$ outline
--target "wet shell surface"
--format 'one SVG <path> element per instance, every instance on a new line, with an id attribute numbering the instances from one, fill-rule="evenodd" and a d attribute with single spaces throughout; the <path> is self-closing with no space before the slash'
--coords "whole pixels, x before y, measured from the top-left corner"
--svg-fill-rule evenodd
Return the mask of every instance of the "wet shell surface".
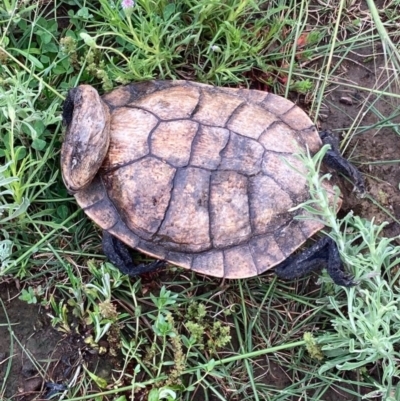
<path id="1" fill-rule="evenodd" d="M 257 275 L 280 263 L 324 226 L 317 221 L 293 219 L 304 211 L 288 211 L 309 198 L 308 188 L 304 177 L 288 166 L 288 162 L 302 172 L 303 168 L 294 154 L 308 147 L 312 153 L 320 150 L 321 141 L 315 127 L 309 117 L 298 107 L 284 98 L 269 93 L 252 90 L 219 88 L 185 81 L 152 81 L 119 87 L 101 98 L 109 110 L 110 140 L 105 159 L 90 185 L 75 194 L 76 199 L 87 215 L 101 227 L 130 246 L 156 258 L 208 275 L 230 278 L 242 278 Z"/>

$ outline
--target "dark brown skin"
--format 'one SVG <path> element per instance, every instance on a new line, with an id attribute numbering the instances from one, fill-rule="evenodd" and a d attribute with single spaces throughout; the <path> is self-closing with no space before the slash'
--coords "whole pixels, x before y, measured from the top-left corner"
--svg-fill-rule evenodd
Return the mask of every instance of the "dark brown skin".
<path id="1" fill-rule="evenodd" d="M 307 146 L 313 153 L 321 147 L 321 140 L 309 117 L 300 109 L 287 100 L 271 94 L 256 91 L 218 88 L 182 81 L 161 82 L 155 81 L 121 87 L 101 98 L 90 86 L 82 86 L 74 89 L 67 103 L 65 117 L 68 127 L 61 157 L 64 182 L 88 215 L 106 231 L 132 248 L 136 248 L 150 255 L 199 272 L 221 277 L 239 278 L 257 275 L 283 261 L 316 232 L 322 228 L 322 224 L 312 220 L 294 220 L 294 216 L 303 211 L 289 212 L 291 208 L 308 199 L 308 191 L 305 178 L 284 163 L 283 157 L 302 171 L 303 167 L 292 154 Z M 121 251 L 118 260 L 126 258 L 125 252 Z M 327 189 L 333 198 L 333 191 L 328 182 Z M 111 248 L 108 241 L 104 247 Z"/>

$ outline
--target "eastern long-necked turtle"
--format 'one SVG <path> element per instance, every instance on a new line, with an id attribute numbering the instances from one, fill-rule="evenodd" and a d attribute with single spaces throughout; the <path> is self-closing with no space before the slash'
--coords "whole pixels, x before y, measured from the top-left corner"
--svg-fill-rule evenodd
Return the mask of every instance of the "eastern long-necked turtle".
<path id="1" fill-rule="evenodd" d="M 364 190 L 361 174 L 343 157 L 325 132 L 321 138 L 307 114 L 290 101 L 273 94 L 254 90 L 221 88 L 185 81 L 149 81 L 120 87 L 101 97 L 93 87 L 85 84 L 70 90 L 64 106 L 63 115 L 67 128 L 61 156 L 62 174 L 66 186 L 89 217 L 103 229 L 103 249 L 108 258 L 124 273 L 135 275 L 156 268 L 160 262 L 135 266 L 126 246 L 137 249 L 156 258 L 200 273 L 229 278 L 242 278 L 257 275 L 273 267 L 279 276 L 289 279 L 301 276 L 325 264 L 334 281 L 340 285 L 352 285 L 352 280 L 345 274 L 334 242 L 326 237 L 300 255 L 291 254 L 323 226 L 319 221 L 293 219 L 301 211 L 288 211 L 310 197 L 306 179 L 282 161 L 283 156 L 301 171 L 303 167 L 294 155 L 301 148 L 317 152 L 325 141 L 334 146 L 326 155 L 326 163 L 353 178 L 357 187 Z M 327 190 L 332 190 L 332 184 L 327 183 Z"/>

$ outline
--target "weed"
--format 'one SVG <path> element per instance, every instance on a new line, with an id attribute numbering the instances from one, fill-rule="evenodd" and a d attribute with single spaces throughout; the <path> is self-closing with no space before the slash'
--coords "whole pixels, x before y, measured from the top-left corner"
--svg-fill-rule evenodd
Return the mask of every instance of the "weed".
<path id="1" fill-rule="evenodd" d="M 395 285 L 400 273 L 394 273 L 393 268 L 400 263 L 400 246 L 394 244 L 393 239 L 382 237 L 382 230 L 385 224 L 375 225 L 373 221 L 369 222 L 349 213 L 339 222 L 336 217 L 337 197 L 332 201 L 323 184 L 324 180 L 329 179 L 329 175 L 319 176 L 319 166 L 329 146 L 325 145 L 315 156 L 305 155 L 299 157 L 308 170 L 307 178 L 310 189 L 310 200 L 298 206 L 306 211 L 313 218 L 323 222 L 331 230 L 328 234 L 337 244 L 342 258 L 360 284 L 350 288 L 345 288 L 346 299 L 342 300 L 335 295 L 326 297 L 327 307 L 336 312 L 332 322 L 334 331 L 316 337 L 316 341 L 327 359 L 319 370 L 320 375 L 333 368 L 341 370 L 355 370 L 373 363 L 379 363 L 382 367 L 382 384 L 375 383 L 377 388 L 370 396 L 379 396 L 388 401 L 394 401 L 393 395 L 396 387 L 396 381 L 400 376 L 397 361 L 400 355 L 395 349 L 400 343 L 400 316 L 398 312 L 400 298 Z M 345 315 L 342 310 L 348 310 Z"/>

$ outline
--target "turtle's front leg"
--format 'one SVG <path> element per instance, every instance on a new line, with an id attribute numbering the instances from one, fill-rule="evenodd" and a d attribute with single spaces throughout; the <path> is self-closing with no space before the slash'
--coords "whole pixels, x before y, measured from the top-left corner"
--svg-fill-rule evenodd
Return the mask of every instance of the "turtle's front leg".
<path id="1" fill-rule="evenodd" d="M 346 159 L 341 155 L 338 141 L 333 135 L 330 131 L 323 131 L 319 133 L 319 134 L 323 143 L 328 144 L 332 147 L 326 154 L 323 160 L 326 165 L 334 170 L 347 176 L 352 179 L 356 188 L 361 194 L 365 194 L 365 185 L 364 180 L 359 170 L 354 166 Z"/>
<path id="2" fill-rule="evenodd" d="M 329 274 L 333 280 L 337 285 L 348 287 L 352 286 L 356 284 L 345 272 L 340 257 L 338 249 L 334 241 L 328 237 L 324 237 L 318 241 L 312 246 L 299 254 L 290 256 L 275 268 L 275 273 L 281 278 L 290 280 L 301 277 L 309 273 L 320 269 L 326 267 Z"/>
<path id="3" fill-rule="evenodd" d="M 151 263 L 135 265 L 129 251 L 129 248 L 121 241 L 106 231 L 103 231 L 102 247 L 104 253 L 112 264 L 116 266 L 123 274 L 126 274 L 132 277 L 145 273 L 151 272 L 165 266 L 165 261 L 157 260 Z"/>

